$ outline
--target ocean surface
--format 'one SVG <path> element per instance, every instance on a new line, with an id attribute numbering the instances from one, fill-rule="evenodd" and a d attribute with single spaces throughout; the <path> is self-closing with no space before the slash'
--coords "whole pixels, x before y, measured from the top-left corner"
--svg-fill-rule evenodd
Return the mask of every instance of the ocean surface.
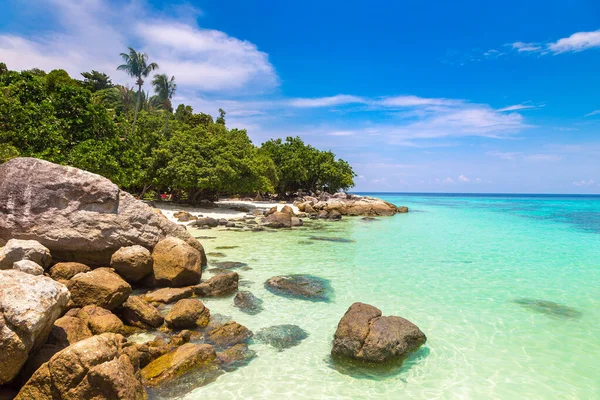
<path id="1" fill-rule="evenodd" d="M 215 239 L 200 239 L 208 252 L 224 252 L 227 257 L 213 260 L 242 261 L 252 269 L 239 271 L 242 287 L 264 300 L 264 312 L 251 316 L 232 307 L 232 298 L 205 301 L 213 314 L 225 314 L 256 332 L 271 325 L 295 324 L 307 331 L 310 336 L 295 347 L 281 351 L 257 342 L 250 345 L 258 356 L 243 367 L 183 396 L 187 399 L 585 399 L 600 399 L 600 196 L 387 194 L 375 195 L 411 209 L 409 213 L 368 222 L 358 218 L 348 218 L 336 223 L 313 223 L 291 231 L 267 232 L 195 231 L 196 236 L 207 235 Z M 338 322 L 349 306 L 358 300 L 379 307 L 385 315 L 399 315 L 416 323 L 427 336 L 427 343 L 398 369 L 372 374 L 338 368 L 330 359 L 331 342 Z M 277 297 L 262 286 L 273 275 L 292 274 L 312 274 L 330 280 L 335 295 L 328 304 Z M 347 242 L 313 241 L 311 236 L 351 239 Z M 216 249 L 221 246 L 240 246 L 232 249 Z"/>

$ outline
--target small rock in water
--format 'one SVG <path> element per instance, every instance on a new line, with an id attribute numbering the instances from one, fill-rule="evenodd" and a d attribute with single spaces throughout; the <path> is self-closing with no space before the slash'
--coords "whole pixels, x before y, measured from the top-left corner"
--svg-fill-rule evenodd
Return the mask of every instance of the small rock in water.
<path id="1" fill-rule="evenodd" d="M 225 269 L 234 269 L 241 268 L 247 266 L 247 264 L 242 262 L 224 261 L 220 261 L 218 262 L 213 262 L 212 265 L 218 268 Z"/>
<path id="2" fill-rule="evenodd" d="M 207 253 L 208 256 L 217 257 L 226 257 L 226 255 L 224 253 L 220 252 L 211 252 Z"/>
<path id="3" fill-rule="evenodd" d="M 265 282 L 265 288 L 276 295 L 318 302 L 320 301 L 325 302 L 329 301 L 333 290 L 332 289 L 329 280 L 311 275 L 294 274 L 296 275 L 275 276 Z"/>
<path id="4" fill-rule="evenodd" d="M 215 248 L 215 249 L 220 250 L 225 250 L 237 248 L 240 246 L 218 246 L 216 247 Z"/>
<path id="5" fill-rule="evenodd" d="M 308 239 L 316 241 L 327 241 L 345 243 L 351 243 L 356 241 L 350 239 L 344 238 L 325 237 L 319 236 L 312 236 Z"/>
<path id="6" fill-rule="evenodd" d="M 301 343 L 300 342 L 308 337 L 308 333 L 297 325 L 283 324 L 285 325 L 277 325 L 261 329 L 255 336 L 255 340 L 260 343 L 263 343 L 271 346 L 281 351 L 285 349 L 293 347 Z"/>
<path id="7" fill-rule="evenodd" d="M 515 300 L 516 303 L 532 311 L 548 315 L 554 317 L 569 319 L 570 318 L 578 318 L 583 314 L 578 310 L 574 308 L 554 302 L 550 301 L 535 299 L 523 298 Z"/>
<path id="8" fill-rule="evenodd" d="M 367 222 L 378 221 L 378 219 L 373 217 L 364 217 L 360 220 Z"/>
<path id="9" fill-rule="evenodd" d="M 234 305 L 238 308 L 243 312 L 251 315 L 255 315 L 259 313 L 263 310 L 263 300 L 254 296 L 251 292 L 247 291 L 239 291 L 234 298 Z"/>

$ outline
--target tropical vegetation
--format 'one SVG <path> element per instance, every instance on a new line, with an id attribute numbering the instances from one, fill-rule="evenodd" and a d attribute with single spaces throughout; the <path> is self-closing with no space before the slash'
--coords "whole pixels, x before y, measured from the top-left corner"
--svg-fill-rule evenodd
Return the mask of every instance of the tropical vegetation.
<path id="1" fill-rule="evenodd" d="M 72 78 L 65 70 L 54 70 L 47 73 L 39 69 L 18 72 L 9 70 L 5 64 L 0 63 L 0 163 L 19 156 L 35 157 L 84 169 L 107 177 L 124 189 L 147 198 L 163 193 L 170 193 L 173 199 L 194 203 L 224 195 L 251 195 L 273 193 L 285 196 L 301 191 L 338 191 L 352 187 L 355 174 L 348 163 L 336 157 L 331 151 L 322 151 L 304 143 L 300 138 L 273 139 L 259 147 L 252 143 L 245 130 L 226 127 L 226 112 L 220 108 L 216 121 L 208 113 L 195 113 L 190 105 L 180 104 L 174 108 L 172 101 L 177 89 L 176 77 L 156 73 L 151 81 L 154 95 L 143 91 L 144 80 L 160 67 L 149 60 L 149 56 L 130 47 L 128 52 L 120 54 L 125 62 L 117 68 L 134 78 L 137 89 L 113 83 L 109 75 L 98 71 L 83 72 L 80 79 Z"/>

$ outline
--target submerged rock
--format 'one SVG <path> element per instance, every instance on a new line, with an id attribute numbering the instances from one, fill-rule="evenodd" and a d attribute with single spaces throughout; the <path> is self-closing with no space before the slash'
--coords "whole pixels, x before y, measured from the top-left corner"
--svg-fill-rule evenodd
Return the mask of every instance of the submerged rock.
<path id="1" fill-rule="evenodd" d="M 255 315 L 259 313 L 263 310 L 263 300 L 254 296 L 251 292 L 247 291 L 239 291 L 234 298 L 234 305 L 238 308 L 243 312 L 251 315 Z"/>
<path id="2" fill-rule="evenodd" d="M 2 352 L 0 359 L 0 385 L 10 382 L 17 374 L 26 361 L 30 353 L 44 344 L 56 320 L 63 312 L 69 300 L 69 292 L 65 286 L 47 277 L 30 275 L 17 270 L 0 271 L 0 348 Z"/>
<path id="3" fill-rule="evenodd" d="M 327 237 L 319 236 L 312 236 L 308 238 L 311 240 L 318 241 L 340 242 L 338 243 L 352 243 L 356 241 L 350 239 L 344 238 Z"/>
<path id="4" fill-rule="evenodd" d="M 184 228 L 172 222 L 149 206 L 120 189 L 109 180 L 93 173 L 32 158 L 16 158 L 0 165 L 0 247 L 10 239 L 35 239 L 49 249 L 54 259 L 61 261 L 74 261 L 93 266 L 108 266 L 113 253 L 123 246 L 140 245 L 151 250 L 161 239 L 169 236 L 178 237 L 203 253 L 203 247 Z"/>
<path id="5" fill-rule="evenodd" d="M 294 275 L 275 276 L 265 282 L 265 288 L 277 295 L 313 301 L 329 301 L 332 293 L 332 289 L 329 280 L 311 275 L 303 275 L 298 274 Z"/>
<path id="6" fill-rule="evenodd" d="M 301 343 L 300 342 L 308 337 L 308 333 L 297 325 L 291 325 L 285 324 L 283 325 L 277 325 L 261 329 L 254 337 L 257 342 L 269 345 L 281 351 L 285 349 L 293 347 Z"/>
<path id="7" fill-rule="evenodd" d="M 204 367 L 212 368 L 216 368 L 218 364 L 214 347 L 208 344 L 200 344 L 186 343 L 170 352 L 154 360 L 141 370 L 141 376 L 145 384 L 152 386 L 156 386 L 164 384 L 182 375 L 189 373 L 195 369 Z"/>
<path id="8" fill-rule="evenodd" d="M 210 252 L 206 254 L 208 255 L 208 256 L 221 258 L 222 257 L 226 257 L 226 255 L 224 253 L 220 252 Z"/>
<path id="9" fill-rule="evenodd" d="M 225 269 L 235 269 L 244 267 L 248 265 L 249 264 L 241 262 L 225 261 L 219 261 L 210 263 L 214 266 L 218 268 Z"/>
<path id="10" fill-rule="evenodd" d="M 229 348 L 224 351 L 217 354 L 218 359 L 221 364 L 221 368 L 223 368 L 228 371 L 233 370 L 238 367 L 246 364 L 257 355 L 255 352 L 249 349 L 247 344 L 241 343 L 233 346 Z"/>
<path id="11" fill-rule="evenodd" d="M 514 301 L 516 303 L 529 310 L 554 317 L 569 319 L 581 317 L 582 313 L 577 309 L 555 302 L 537 299 L 522 298 Z"/>
<path id="12" fill-rule="evenodd" d="M 219 246 L 215 247 L 215 249 L 220 250 L 226 250 L 238 248 L 240 246 L 236 246 L 232 245 L 233 246 Z"/>
<path id="13" fill-rule="evenodd" d="M 236 292 L 238 288 L 239 275 L 235 272 L 228 272 L 222 273 L 216 275 L 194 287 L 195 294 L 201 297 L 217 297 L 226 296 Z"/>
<path id="14" fill-rule="evenodd" d="M 373 306 L 356 302 L 350 307 L 340 321 L 334 336 L 332 355 L 341 359 L 346 358 L 374 363 L 381 363 L 401 359 L 411 352 L 416 350 L 426 341 L 426 337 L 416 325 L 403 318 L 395 316 L 382 317 L 380 310 Z"/>
<path id="15" fill-rule="evenodd" d="M 215 345 L 221 347 L 228 347 L 239 343 L 243 343 L 253 336 L 253 333 L 246 327 L 234 321 L 230 321 L 208 332 L 206 339 Z"/>

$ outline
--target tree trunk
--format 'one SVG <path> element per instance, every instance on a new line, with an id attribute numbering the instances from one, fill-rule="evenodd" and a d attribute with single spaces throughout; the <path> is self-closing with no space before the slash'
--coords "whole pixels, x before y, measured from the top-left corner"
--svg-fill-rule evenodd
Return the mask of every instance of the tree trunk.
<path id="1" fill-rule="evenodd" d="M 138 115 L 138 111 L 140 106 L 141 93 L 141 89 L 142 85 L 138 85 L 138 93 L 135 110 L 134 113 L 134 119 L 132 129 L 132 135 L 135 131 L 135 128 Z"/>

